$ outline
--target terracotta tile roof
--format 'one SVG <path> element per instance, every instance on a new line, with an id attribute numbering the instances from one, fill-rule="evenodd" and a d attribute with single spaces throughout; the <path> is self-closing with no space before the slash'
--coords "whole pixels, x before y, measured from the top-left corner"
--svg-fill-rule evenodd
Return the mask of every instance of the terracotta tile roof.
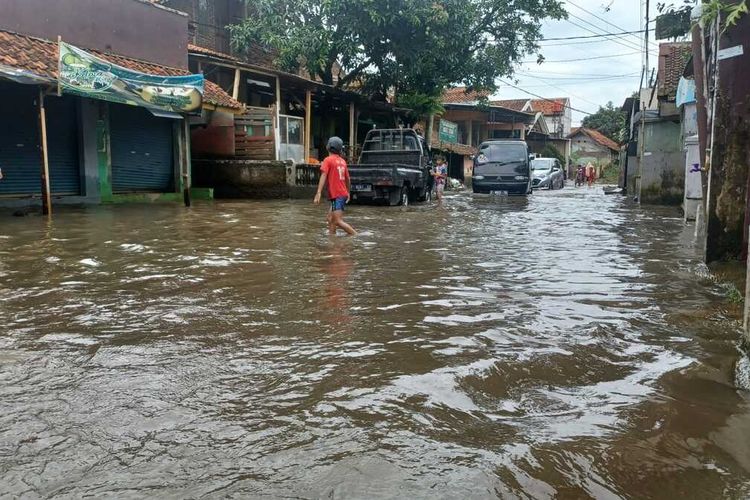
<path id="1" fill-rule="evenodd" d="M 497 106 L 516 111 L 524 111 L 524 109 L 529 102 L 529 99 L 511 99 L 507 100 L 500 100 L 490 101 L 490 105 Z"/>
<path id="2" fill-rule="evenodd" d="M 619 151 L 620 147 L 618 143 L 596 130 L 582 127 L 577 127 L 572 129 L 567 138 L 571 138 L 581 133 L 586 135 L 597 144 L 615 151 Z"/>
<path id="3" fill-rule="evenodd" d="M 57 47 L 56 42 L 0 30 L 0 63 L 9 66 L 29 71 L 46 78 L 57 79 L 58 74 Z M 158 75 L 173 76 L 186 75 L 190 72 L 181 69 L 169 67 L 112 54 L 91 50 L 91 52 L 111 62 L 135 71 Z M 205 81 L 204 102 L 214 105 L 238 110 L 242 108 L 242 104 L 232 98 L 218 86 L 209 81 Z"/>
<path id="4" fill-rule="evenodd" d="M 659 47 L 658 86 L 658 96 L 665 96 L 669 99 L 675 99 L 678 83 L 683 73 L 688 60 L 692 54 L 691 42 L 677 42 L 675 43 L 662 43 Z"/>
<path id="5" fill-rule="evenodd" d="M 456 104 L 470 104 L 479 101 L 480 99 L 489 97 L 490 93 L 484 91 L 480 92 L 472 91 L 467 91 L 467 87 L 454 87 L 446 90 L 441 101 L 445 104 L 449 103 Z"/>
<path id="6" fill-rule="evenodd" d="M 192 44 L 188 44 L 188 52 L 196 54 L 204 55 L 221 59 L 231 61 L 238 61 L 237 58 L 229 54 L 224 53 L 207 48 L 197 45 Z"/>
<path id="7" fill-rule="evenodd" d="M 569 106 L 569 98 L 565 97 L 556 97 L 558 98 L 540 99 L 531 99 L 531 107 L 534 112 L 540 112 L 546 115 L 551 115 L 563 113 L 566 106 Z"/>
<path id="8" fill-rule="evenodd" d="M 240 57 L 189 43 L 188 48 L 189 53 L 207 56 L 230 62 L 243 62 L 251 65 L 274 70 L 278 69 L 274 62 L 275 58 L 275 54 L 271 51 L 266 49 L 259 45 L 253 44 L 245 50 L 244 56 Z"/>

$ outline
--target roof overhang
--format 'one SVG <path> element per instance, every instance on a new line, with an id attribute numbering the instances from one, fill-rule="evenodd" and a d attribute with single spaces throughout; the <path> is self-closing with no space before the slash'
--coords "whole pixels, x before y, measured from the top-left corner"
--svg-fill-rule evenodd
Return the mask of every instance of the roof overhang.
<path id="1" fill-rule="evenodd" d="M 366 96 L 352 91 L 340 89 L 333 86 L 284 71 L 248 63 L 228 55 L 219 53 L 208 53 L 201 50 L 189 50 L 189 57 L 217 65 L 277 78 L 279 82 L 285 89 L 302 92 L 310 91 L 314 92 L 314 96 L 326 97 L 344 104 L 352 103 L 365 105 L 373 110 L 403 114 L 411 113 L 411 109 L 396 106 L 389 103 L 369 100 Z"/>

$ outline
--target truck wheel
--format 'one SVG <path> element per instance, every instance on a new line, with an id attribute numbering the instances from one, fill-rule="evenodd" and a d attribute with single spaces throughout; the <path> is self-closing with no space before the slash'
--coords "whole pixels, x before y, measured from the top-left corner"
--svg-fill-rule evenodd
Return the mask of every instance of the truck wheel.
<path id="1" fill-rule="evenodd" d="M 409 192 L 408 188 L 404 186 L 401 190 L 400 194 L 400 198 L 399 205 L 404 206 L 408 206 L 409 204 Z"/>
<path id="2" fill-rule="evenodd" d="M 401 194 L 404 188 L 394 188 L 389 191 L 388 196 L 388 206 L 396 206 L 400 204 L 401 200 Z"/>

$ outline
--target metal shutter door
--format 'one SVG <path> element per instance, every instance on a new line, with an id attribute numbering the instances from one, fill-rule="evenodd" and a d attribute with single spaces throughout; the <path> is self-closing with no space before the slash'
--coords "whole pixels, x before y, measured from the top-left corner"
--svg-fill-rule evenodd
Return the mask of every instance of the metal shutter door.
<path id="1" fill-rule="evenodd" d="M 112 167 L 112 187 L 114 192 L 173 192 L 174 177 L 173 160 L 173 129 L 171 120 L 155 117 L 146 109 L 134 106 L 111 104 L 110 109 L 111 149 Z"/>
<path id="2" fill-rule="evenodd" d="M 9 195 L 41 194 L 41 155 L 38 145 L 39 141 L 37 124 L 38 112 L 36 101 L 38 94 L 38 87 L 27 85 L 0 83 L 0 118 L 0 168 L 3 174 L 3 178 L 0 182 L 0 196 Z"/>
<path id="3" fill-rule="evenodd" d="M 45 101 L 47 124 L 48 154 L 50 173 L 50 189 L 53 194 L 60 194 L 79 195 L 81 191 L 81 177 L 79 157 L 78 152 L 79 148 L 76 98 L 69 96 L 46 96 Z"/>

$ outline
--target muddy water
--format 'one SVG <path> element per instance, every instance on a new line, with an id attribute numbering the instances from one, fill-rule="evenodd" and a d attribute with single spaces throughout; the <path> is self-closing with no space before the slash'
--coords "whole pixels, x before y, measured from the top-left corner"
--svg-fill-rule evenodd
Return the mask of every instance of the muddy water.
<path id="1" fill-rule="evenodd" d="M 219 202 L 186 209 L 176 205 L 60 210 L 51 224 L 39 218 L 0 217 L 0 493 L 44 497 L 115 496 L 119 497 L 470 498 L 741 498 L 750 495 L 750 398 L 732 385 L 740 329 L 722 288 L 708 280 L 690 248 L 691 237 L 674 211 L 628 208 L 622 199 L 593 190 L 569 188 L 565 191 L 535 194 L 529 201 L 455 194 L 443 205 L 400 208 L 354 207 L 348 216 L 362 236 L 330 240 L 325 234 L 322 211 L 304 202 Z"/>

